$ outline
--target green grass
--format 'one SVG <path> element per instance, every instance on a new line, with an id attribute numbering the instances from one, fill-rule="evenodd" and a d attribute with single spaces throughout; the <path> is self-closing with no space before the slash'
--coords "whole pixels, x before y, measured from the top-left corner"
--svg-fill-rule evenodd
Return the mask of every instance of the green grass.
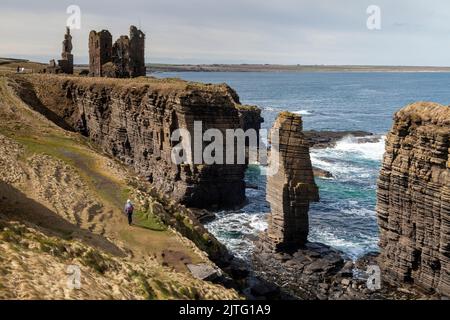
<path id="1" fill-rule="evenodd" d="M 140 285 L 142 291 L 146 300 L 156 300 L 157 298 L 155 291 L 149 283 L 144 275 L 138 272 L 137 272 L 135 276 L 137 280 Z"/>
<path id="2" fill-rule="evenodd" d="M 167 228 L 158 217 L 150 213 L 145 213 L 139 210 L 134 212 L 134 224 L 140 227 L 154 231 L 165 231 L 168 229 Z"/>

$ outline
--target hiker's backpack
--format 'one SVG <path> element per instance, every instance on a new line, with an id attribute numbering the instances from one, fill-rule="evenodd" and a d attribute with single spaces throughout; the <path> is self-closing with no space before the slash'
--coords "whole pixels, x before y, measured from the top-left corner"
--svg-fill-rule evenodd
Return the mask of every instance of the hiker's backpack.
<path id="1" fill-rule="evenodd" d="M 125 210 L 127 214 L 132 214 L 134 210 L 134 208 L 132 204 L 128 204 L 126 207 L 126 210 Z"/>

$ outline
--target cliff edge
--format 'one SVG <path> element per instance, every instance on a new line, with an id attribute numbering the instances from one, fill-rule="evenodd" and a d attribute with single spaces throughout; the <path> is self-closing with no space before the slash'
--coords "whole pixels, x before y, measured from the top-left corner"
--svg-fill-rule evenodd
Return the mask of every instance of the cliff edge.
<path id="1" fill-rule="evenodd" d="M 13 79 L 20 85 L 19 96 L 32 107 L 63 128 L 77 131 L 88 137 L 105 152 L 134 168 L 136 172 L 147 179 L 156 188 L 178 202 L 195 208 L 230 207 L 240 205 L 245 199 L 245 164 L 215 164 L 211 165 L 197 164 L 173 164 L 171 157 L 172 148 L 178 143 L 170 140 L 175 129 L 186 129 L 194 138 L 194 122 L 201 122 L 203 132 L 211 128 L 219 129 L 225 135 L 226 129 L 259 129 L 262 119 L 258 108 L 242 106 L 236 93 L 227 85 L 209 85 L 189 82 L 176 79 L 161 79 L 147 78 L 125 79 L 86 78 L 73 76 L 27 75 Z"/>
<path id="2" fill-rule="evenodd" d="M 420 102 L 405 107 L 395 114 L 393 126 L 386 140 L 386 150 L 378 182 L 377 209 L 380 232 L 380 253 L 379 262 L 385 279 L 397 282 L 408 282 L 430 291 L 435 291 L 440 294 L 450 296 L 450 163 L 449 159 L 450 143 L 450 107 L 428 102 Z"/>

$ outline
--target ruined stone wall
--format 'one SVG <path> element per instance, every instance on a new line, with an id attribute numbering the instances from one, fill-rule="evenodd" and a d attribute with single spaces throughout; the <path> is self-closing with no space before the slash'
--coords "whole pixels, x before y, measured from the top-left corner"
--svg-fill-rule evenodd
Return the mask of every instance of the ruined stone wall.
<path id="1" fill-rule="evenodd" d="M 145 55 L 145 35 L 142 31 L 137 29 L 135 26 L 130 26 L 130 47 L 129 51 L 130 63 L 130 68 L 129 72 L 131 77 L 146 76 Z"/>
<path id="2" fill-rule="evenodd" d="M 70 33 L 70 29 L 68 26 L 66 29 L 66 33 L 64 37 L 64 41 L 62 43 L 62 48 L 61 59 L 59 59 L 57 63 L 54 59 L 50 60 L 49 64 L 44 68 L 40 71 L 43 73 L 57 74 L 62 73 L 69 74 L 73 74 L 74 68 L 74 57 L 72 53 L 71 53 L 73 48 L 72 41 L 72 37 Z"/>
<path id="3" fill-rule="evenodd" d="M 130 40 L 128 36 L 122 36 L 114 43 L 113 47 L 112 62 L 116 67 L 116 77 L 122 78 L 126 78 L 130 77 L 130 60 L 131 62 L 130 53 Z"/>
<path id="4" fill-rule="evenodd" d="M 74 57 L 72 53 L 71 53 L 73 48 L 72 41 L 72 37 L 70 33 L 70 29 L 68 26 L 66 29 L 66 33 L 64 37 L 64 40 L 62 44 L 62 49 L 61 60 L 58 61 L 61 69 L 63 73 L 69 74 L 73 74 L 74 66 Z"/>
<path id="5" fill-rule="evenodd" d="M 103 67 L 106 63 L 111 62 L 112 58 L 112 37 L 109 31 L 103 30 L 99 32 L 91 31 L 89 37 L 89 71 L 91 76 L 96 76 L 98 77 L 103 76 Z"/>
<path id="6" fill-rule="evenodd" d="M 172 132 L 178 128 L 185 128 L 193 132 L 194 121 L 202 121 L 204 130 L 211 128 L 217 128 L 225 134 L 225 129 L 236 129 L 242 126 L 237 95 L 232 89 L 225 85 L 210 85 L 194 84 L 178 80 L 166 80 L 144 79 L 137 80 L 125 79 L 50 77 L 44 81 L 36 77 L 30 78 L 42 104 L 53 112 L 64 118 L 67 124 L 88 136 L 105 151 L 130 166 L 153 183 L 155 187 L 182 203 L 195 207 L 234 206 L 242 203 L 245 198 L 245 187 L 244 176 L 246 165 L 174 165 L 171 160 L 171 151 L 174 144 L 170 139 Z M 51 92 L 42 87 L 44 82 L 55 90 Z M 254 109 L 258 115 L 260 110 Z"/>
<path id="7" fill-rule="evenodd" d="M 449 296 L 450 292 L 450 162 L 449 158 L 450 138 L 450 107 L 431 103 L 418 103 L 408 106 L 396 113 L 393 126 L 386 140 L 386 150 L 378 183 L 377 210 L 380 232 L 380 244 L 381 252 L 379 260 L 385 279 L 402 282 L 410 282 L 423 288 Z"/>
<path id="8" fill-rule="evenodd" d="M 90 72 L 90 76 L 99 76 L 123 78 L 146 76 L 145 55 L 145 34 L 134 26 L 130 26 L 130 36 L 122 36 L 112 45 L 112 37 L 109 31 L 104 30 L 100 32 L 91 31 L 89 38 Z"/>
<path id="9" fill-rule="evenodd" d="M 267 179 L 267 199 L 270 204 L 271 210 L 268 219 L 269 226 L 263 240 L 270 250 L 277 250 L 287 248 L 297 248 L 306 244 L 309 230 L 308 210 L 310 201 L 318 201 L 319 196 L 317 187 L 315 183 L 309 152 L 309 145 L 303 136 L 302 117 L 285 111 L 278 116 L 272 129 L 279 132 L 279 143 L 272 141 L 270 162 L 279 161 L 278 171 Z"/>

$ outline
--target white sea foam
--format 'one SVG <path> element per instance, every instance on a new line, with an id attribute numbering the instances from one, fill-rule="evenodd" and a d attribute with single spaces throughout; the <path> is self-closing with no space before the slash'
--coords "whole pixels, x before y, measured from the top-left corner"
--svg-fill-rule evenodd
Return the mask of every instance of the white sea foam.
<path id="1" fill-rule="evenodd" d="M 348 154 L 346 159 L 344 154 L 335 152 L 334 149 L 325 149 L 321 150 L 313 150 L 311 153 L 311 159 L 313 166 L 317 167 L 324 170 L 331 172 L 334 178 L 342 181 L 348 179 L 352 180 L 356 178 L 364 179 L 368 177 L 369 175 L 366 168 L 356 165 L 352 164 L 347 161 L 349 156 Z"/>
<path id="2" fill-rule="evenodd" d="M 267 229 L 268 227 L 267 219 L 265 215 L 252 215 L 250 225 L 253 229 L 259 232 L 261 232 Z"/>
<path id="3" fill-rule="evenodd" d="M 359 139 L 351 136 L 348 136 L 338 141 L 333 149 L 339 151 L 353 153 L 365 159 L 374 160 L 378 161 L 382 159 L 384 153 L 385 143 L 385 136 L 381 137 L 378 142 L 360 142 Z"/>
<path id="4" fill-rule="evenodd" d="M 360 138 L 348 136 L 337 142 L 335 147 L 323 149 L 311 149 L 311 161 L 314 166 L 331 172 L 334 176 L 345 180 L 347 177 L 351 179 L 369 179 L 373 173 L 370 168 L 362 165 L 358 162 L 367 160 L 376 161 L 381 161 L 384 153 L 385 137 L 383 136 L 376 142 L 361 142 Z"/>
<path id="5" fill-rule="evenodd" d="M 293 111 L 294 114 L 303 115 L 310 115 L 312 114 L 311 111 L 307 110 L 300 110 L 296 111 Z"/>
<path id="6" fill-rule="evenodd" d="M 254 245 L 253 241 L 257 235 L 268 227 L 267 220 L 267 215 L 270 211 L 269 207 L 263 204 L 265 197 L 264 186 L 260 185 L 258 189 L 246 189 L 246 196 L 253 201 L 241 210 L 217 213 L 217 219 L 207 224 L 207 228 L 238 257 L 247 261 L 252 253 Z M 337 143 L 334 148 L 311 150 L 311 157 L 313 165 L 331 172 L 338 182 L 364 181 L 373 177 L 377 169 L 371 161 L 380 161 L 384 150 L 384 137 L 377 142 L 359 142 L 358 138 L 346 137 Z M 355 227 L 350 231 L 335 226 L 333 221 L 329 221 L 330 225 L 324 226 L 324 219 L 320 217 L 321 225 L 311 223 L 310 240 L 325 243 L 343 251 L 350 257 L 355 259 L 365 253 L 377 249 L 377 235 L 371 236 Z M 356 199 L 349 199 L 347 203 L 341 203 L 336 199 L 338 206 L 327 208 L 344 219 L 355 219 L 361 222 L 361 228 L 364 228 L 366 219 L 374 219 L 375 212 Z M 260 168 L 262 171 L 266 170 L 265 166 Z"/>
<path id="7" fill-rule="evenodd" d="M 366 208 L 356 207 L 352 207 L 354 208 L 342 209 L 341 212 L 343 213 L 350 216 L 369 217 L 375 217 L 376 215 L 375 211 Z"/>
<path id="8" fill-rule="evenodd" d="M 320 242 L 324 243 L 344 252 L 351 258 L 355 260 L 361 256 L 365 253 L 369 251 L 377 251 L 377 237 L 369 238 L 363 240 L 361 239 L 357 242 L 349 237 L 345 236 L 337 236 L 333 230 L 326 230 L 325 228 L 317 227 L 312 226 L 308 239 L 309 241 L 316 242 Z"/>

